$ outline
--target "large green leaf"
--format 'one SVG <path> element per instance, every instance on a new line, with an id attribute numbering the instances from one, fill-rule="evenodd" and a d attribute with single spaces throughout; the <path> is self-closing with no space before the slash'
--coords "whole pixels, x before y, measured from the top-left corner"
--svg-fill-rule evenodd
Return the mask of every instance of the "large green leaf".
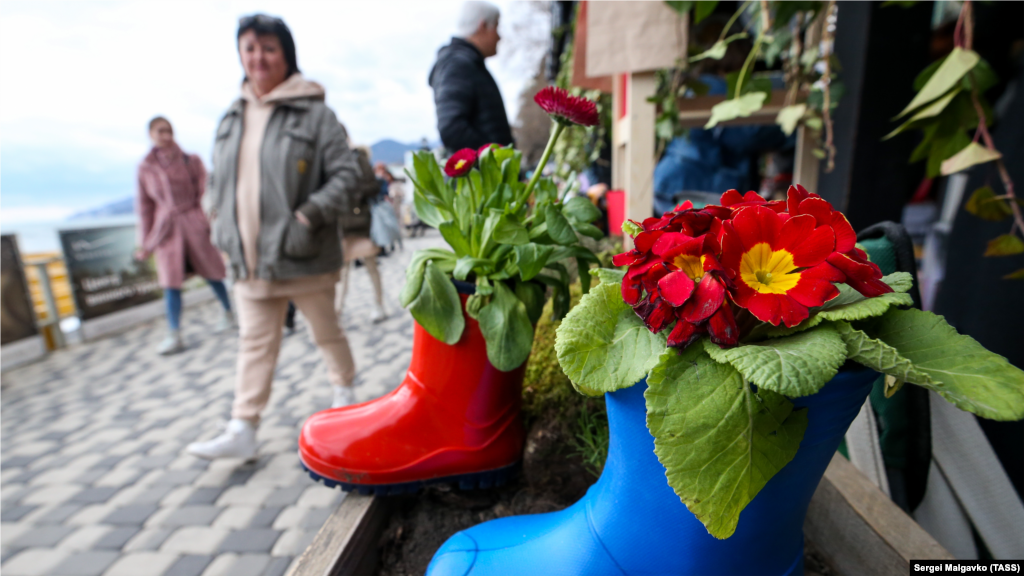
<path id="1" fill-rule="evenodd" d="M 406 281 L 400 293 L 400 303 L 402 307 L 406 307 L 417 298 L 420 292 L 423 284 L 427 259 L 423 258 L 416 260 L 415 258 L 406 271 Z"/>
<path id="2" fill-rule="evenodd" d="M 906 310 L 891 310 L 884 316 L 864 322 L 862 328 L 868 336 L 880 340 L 893 347 L 919 370 L 929 375 L 934 382 L 923 386 L 936 391 L 959 408 L 986 418 L 998 420 L 1016 420 L 1024 418 L 1024 372 L 1013 366 L 1003 357 L 987 350 L 972 338 L 957 333 L 955 329 L 947 324 L 942 316 L 914 309 Z"/>
<path id="3" fill-rule="evenodd" d="M 921 106 L 930 102 L 943 95 L 963 78 L 978 62 L 980 58 L 976 52 L 955 47 L 915 97 L 896 118 L 902 117 Z"/>
<path id="4" fill-rule="evenodd" d="M 587 198 L 577 196 L 569 200 L 562 208 L 562 213 L 567 217 L 582 223 L 589 223 L 601 217 L 601 211 Z"/>
<path id="5" fill-rule="evenodd" d="M 651 333 L 628 305 L 622 299 L 619 284 L 602 282 L 581 299 L 580 303 L 569 311 L 557 329 L 555 348 L 559 364 L 577 389 L 585 393 L 595 395 L 628 387 L 639 381 L 658 360 L 658 356 L 666 347 L 665 336 Z"/>
<path id="6" fill-rule="evenodd" d="M 966 169 L 972 166 L 997 160 L 1002 157 L 1001 153 L 996 150 L 990 149 L 976 142 L 972 142 L 955 154 L 942 161 L 940 170 L 942 175 L 950 175 Z"/>
<path id="7" fill-rule="evenodd" d="M 807 109 L 807 104 L 796 104 L 782 108 L 779 112 L 776 118 L 776 122 L 787 136 L 792 134 L 795 130 L 799 122 L 805 114 Z"/>
<path id="8" fill-rule="evenodd" d="M 457 256 L 468 256 L 472 255 L 470 243 L 460 229 L 457 223 L 452 221 L 448 221 L 440 224 L 437 228 L 445 240 L 452 248 Z"/>
<path id="9" fill-rule="evenodd" d="M 549 245 L 541 245 L 534 243 L 528 243 L 523 245 L 515 246 L 515 252 L 522 280 L 530 280 L 536 276 L 544 267 L 548 262 L 550 255 L 554 251 L 554 247 Z"/>
<path id="10" fill-rule="evenodd" d="M 960 88 L 955 88 L 946 95 L 932 103 L 928 105 L 886 136 L 882 138 L 883 141 L 887 140 L 908 129 L 915 122 L 928 118 L 934 117 L 941 113 L 948 105 L 960 92 Z"/>
<path id="11" fill-rule="evenodd" d="M 749 381 L 763 388 L 791 397 L 799 397 L 816 393 L 833 377 L 846 359 L 846 345 L 833 326 L 826 324 L 813 329 L 788 336 L 724 349 L 708 340 L 704 340 L 706 350 L 715 361 L 732 365 Z"/>
<path id="12" fill-rule="evenodd" d="M 487 354 L 490 363 L 499 370 L 507 372 L 519 367 L 529 356 L 533 339 L 533 330 L 524 303 L 502 282 L 495 282 L 494 293 L 490 303 L 483 307 L 478 314 L 479 326 L 486 342 Z"/>
<path id="13" fill-rule="evenodd" d="M 974 191 L 964 207 L 964 209 L 978 217 L 990 221 L 1000 221 L 1012 215 L 1012 209 L 1008 203 L 1002 199 L 996 197 L 995 193 L 991 187 L 987 185 Z"/>
<path id="14" fill-rule="evenodd" d="M 458 280 L 462 281 L 466 280 L 469 274 L 475 269 L 481 274 L 485 275 L 493 272 L 493 261 L 489 259 L 474 258 L 470 256 L 461 256 L 458 260 L 452 273 L 453 277 Z"/>
<path id="15" fill-rule="evenodd" d="M 555 205 L 544 205 L 543 210 L 547 233 L 556 243 L 567 246 L 575 244 L 579 241 L 576 234 L 568 221 L 562 214 Z"/>
<path id="16" fill-rule="evenodd" d="M 913 299 L 908 293 L 892 292 L 870 298 L 863 298 L 854 302 L 824 308 L 816 314 L 823 320 L 840 320 L 853 321 L 882 315 L 892 306 L 913 306 Z"/>
<path id="17" fill-rule="evenodd" d="M 625 271 L 611 268 L 597 268 L 589 271 L 591 275 L 597 277 L 602 284 L 613 284 L 619 287 L 625 275 Z"/>
<path id="18" fill-rule="evenodd" d="M 902 381 L 917 384 L 932 384 L 932 379 L 928 374 L 916 369 L 912 362 L 899 354 L 898 350 L 881 341 L 870 337 L 862 331 L 854 328 L 847 322 L 836 322 L 835 327 L 847 346 L 847 355 L 849 359 L 855 361 L 876 371 L 893 376 Z"/>
<path id="19" fill-rule="evenodd" d="M 436 229 L 445 220 L 438 208 L 427 200 L 425 196 L 417 191 L 414 195 L 414 205 L 417 217 L 424 223 Z"/>
<path id="20" fill-rule="evenodd" d="M 712 107 L 712 112 L 711 117 L 704 128 L 709 129 L 722 122 L 742 117 L 747 117 L 761 108 L 767 96 L 764 92 L 751 92 L 737 98 L 729 99 L 719 103 Z"/>
<path id="21" fill-rule="evenodd" d="M 430 262 L 425 267 L 425 274 L 421 289 L 409 308 L 415 320 L 430 334 L 435 338 L 450 345 L 457 343 L 461 337 L 465 323 L 460 299 L 453 283 L 434 263 Z"/>
<path id="22" fill-rule="evenodd" d="M 516 221 L 514 217 L 502 214 L 499 218 L 493 232 L 493 240 L 498 243 L 502 244 L 517 245 L 522 245 L 529 242 L 529 235 L 527 229 L 521 224 Z"/>
<path id="23" fill-rule="evenodd" d="M 515 286 L 515 294 L 524 304 L 531 325 L 535 325 L 542 314 L 545 302 L 545 290 L 543 286 L 534 282 L 526 282 L 517 279 Z"/>
<path id="24" fill-rule="evenodd" d="M 647 425 L 655 439 L 655 453 L 665 469 L 669 484 L 687 507 L 705 526 L 712 536 L 723 539 L 733 535 L 742 511 L 774 475 L 794 458 L 807 425 L 806 410 L 794 411 L 791 402 L 783 396 L 764 389 L 754 390 L 732 366 L 715 362 L 698 346 L 691 346 L 679 356 L 673 349 L 664 353 L 648 378 L 648 388 L 645 394 L 647 409 Z"/>

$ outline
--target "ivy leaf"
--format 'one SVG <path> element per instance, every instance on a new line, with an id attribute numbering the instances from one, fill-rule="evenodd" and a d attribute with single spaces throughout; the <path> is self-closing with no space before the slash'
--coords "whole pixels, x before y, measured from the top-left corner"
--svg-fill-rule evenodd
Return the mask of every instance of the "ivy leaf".
<path id="1" fill-rule="evenodd" d="M 903 382 L 909 382 L 923 385 L 932 384 L 932 380 L 930 375 L 917 369 L 910 361 L 899 354 L 898 350 L 877 339 L 870 338 L 865 332 L 856 329 L 846 322 L 836 322 L 835 327 L 847 346 L 847 354 L 848 358 L 876 371 L 892 376 Z"/>
<path id="2" fill-rule="evenodd" d="M 963 78 L 978 62 L 980 58 L 976 52 L 956 47 L 943 61 L 914 98 L 900 114 L 896 116 L 894 120 L 904 116 L 915 109 L 943 95 Z"/>
<path id="3" fill-rule="evenodd" d="M 502 282 L 495 282 L 494 293 L 490 303 L 483 307 L 478 314 L 479 326 L 486 342 L 487 356 L 491 364 L 500 371 L 507 372 L 516 369 L 526 361 L 531 349 L 533 338 L 533 330 L 524 303 Z"/>
<path id="4" fill-rule="evenodd" d="M 602 394 L 631 386 L 642 379 L 650 368 L 658 362 L 658 355 L 666 349 L 665 335 L 652 334 L 629 306 L 622 300 L 620 285 L 602 282 L 582 298 L 579 304 L 570 310 L 557 329 L 555 349 L 559 363 L 577 390 L 589 394 Z"/>
<path id="5" fill-rule="evenodd" d="M 541 245 L 534 243 L 528 243 L 520 246 L 515 246 L 515 251 L 521 279 L 527 281 L 535 277 L 543 268 L 546 265 L 551 254 L 554 250 L 554 246 Z"/>
<path id="6" fill-rule="evenodd" d="M 1004 234 L 988 242 L 984 256 L 990 257 L 995 256 L 1006 256 L 1018 254 L 1024 252 L 1024 241 L 1014 235 L 1008 234 Z"/>
<path id="7" fill-rule="evenodd" d="M 833 326 L 826 324 L 807 331 L 780 338 L 724 349 L 708 340 L 704 341 L 706 350 L 714 361 L 730 364 L 740 372 L 746 380 L 762 388 L 791 397 L 798 397 L 814 394 L 832 378 L 846 359 L 846 345 Z"/>
<path id="8" fill-rule="evenodd" d="M 601 212 L 589 199 L 578 196 L 567 201 L 562 208 L 562 214 L 581 223 L 589 223 L 594 221 L 601 217 Z"/>
<path id="9" fill-rule="evenodd" d="M 1017 270 L 1002 277 L 1003 279 L 1012 280 L 1024 280 L 1024 268 L 1022 268 Z"/>
<path id="10" fill-rule="evenodd" d="M 807 108 L 807 104 L 797 104 L 782 108 L 777 115 L 776 122 L 787 136 L 791 135 L 795 130 L 797 125 L 806 112 Z"/>
<path id="11" fill-rule="evenodd" d="M 970 213 L 985 220 L 992 221 L 1000 221 L 1011 215 L 1012 211 L 1009 205 L 1001 199 L 997 198 L 994 192 L 990 186 L 983 186 L 972 193 L 964 208 Z"/>
<path id="12" fill-rule="evenodd" d="M 741 513 L 772 477 L 794 458 L 807 426 L 806 410 L 794 411 L 792 403 L 785 397 L 766 389 L 754 390 L 732 366 L 715 362 L 698 346 L 691 346 L 680 355 L 670 349 L 663 354 L 648 378 L 648 388 L 645 393 L 648 427 L 655 440 L 655 453 L 665 469 L 668 482 L 680 499 L 715 538 L 724 539 L 734 534 Z"/>
<path id="13" fill-rule="evenodd" d="M 881 139 L 884 141 L 893 137 L 911 127 L 914 122 L 939 115 L 946 107 L 960 92 L 961 88 L 955 88 L 945 96 L 937 100 L 923 109 L 890 133 Z"/>
<path id="14" fill-rule="evenodd" d="M 972 338 L 959 334 L 939 316 L 923 310 L 890 310 L 886 315 L 866 322 L 861 327 L 868 336 L 882 341 L 894 348 L 920 371 L 929 375 L 934 383 L 921 385 L 937 392 L 959 408 L 989 419 L 1010 421 L 1024 418 L 1024 372 L 1013 366 L 1003 357 L 988 351 Z"/>
<path id="15" fill-rule="evenodd" d="M 957 153 L 943 161 L 941 165 L 941 174 L 945 176 L 959 172 L 975 165 L 985 163 L 996 160 L 1003 156 L 997 150 L 992 150 L 976 142 L 972 142 Z"/>
<path id="16" fill-rule="evenodd" d="M 723 101 L 713 107 L 711 117 L 704 128 L 709 129 L 720 123 L 737 118 L 749 116 L 761 108 L 767 96 L 764 92 L 751 92 L 740 97 Z"/>
<path id="17" fill-rule="evenodd" d="M 415 320 L 430 334 L 435 338 L 450 345 L 457 343 L 461 337 L 465 324 L 460 298 L 453 283 L 432 261 L 425 265 L 424 279 L 421 289 L 409 309 Z"/>

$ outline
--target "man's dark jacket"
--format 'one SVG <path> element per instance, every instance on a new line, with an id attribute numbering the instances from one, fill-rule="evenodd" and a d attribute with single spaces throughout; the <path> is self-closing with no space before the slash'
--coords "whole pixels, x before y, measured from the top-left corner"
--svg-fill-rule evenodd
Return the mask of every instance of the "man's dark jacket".
<path id="1" fill-rule="evenodd" d="M 429 82 L 434 91 L 438 128 L 442 142 L 450 152 L 466 148 L 476 149 L 486 144 L 493 143 L 504 145 L 512 144 L 513 140 L 501 94 L 495 81 L 485 66 L 483 55 L 475 46 L 463 39 L 453 38 L 450 44 L 439 50 L 436 62 L 430 73 Z"/>

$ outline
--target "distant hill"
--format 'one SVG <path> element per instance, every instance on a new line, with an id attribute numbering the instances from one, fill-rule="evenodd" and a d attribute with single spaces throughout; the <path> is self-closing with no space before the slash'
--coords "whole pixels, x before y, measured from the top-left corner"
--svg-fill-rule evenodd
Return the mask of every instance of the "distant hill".
<path id="1" fill-rule="evenodd" d="M 134 197 L 130 197 L 112 202 L 93 209 L 91 209 L 76 213 L 67 219 L 71 220 L 90 219 L 114 216 L 129 215 L 134 213 Z"/>
<path id="2" fill-rule="evenodd" d="M 404 155 L 406 151 L 415 151 L 421 148 L 421 143 L 405 144 L 390 139 L 386 139 L 373 144 L 370 148 L 373 156 L 372 160 L 374 163 L 379 162 L 383 162 L 387 164 L 402 164 L 404 161 Z M 428 143 L 428 147 L 433 148 L 438 143 Z"/>

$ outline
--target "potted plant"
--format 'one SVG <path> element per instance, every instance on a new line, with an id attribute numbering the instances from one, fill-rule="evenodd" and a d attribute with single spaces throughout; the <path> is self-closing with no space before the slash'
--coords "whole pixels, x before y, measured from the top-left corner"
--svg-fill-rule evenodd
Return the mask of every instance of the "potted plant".
<path id="1" fill-rule="evenodd" d="M 456 534 L 435 554 L 428 575 L 518 573 L 603 574 L 803 574 L 803 520 L 813 491 L 879 372 L 885 374 L 889 393 L 906 383 L 924 386 L 963 409 L 987 418 L 1009 420 L 1024 418 L 1024 373 L 930 313 L 908 308 L 913 278 L 900 272 L 885 277 L 856 244 L 855 234 L 844 216 L 816 195 L 792 186 L 787 201 L 767 202 L 754 193 L 725 192 L 719 205 L 696 209 L 686 203 L 662 217 L 624 225 L 636 247 L 614 258 L 627 271 L 597 270 L 602 281 L 563 319 L 555 342 L 560 364 L 579 392 L 590 395 L 605 394 L 611 435 L 609 454 L 602 476 L 581 501 L 558 513 L 498 519 Z"/>
<path id="2" fill-rule="evenodd" d="M 300 459 L 312 476 L 330 485 L 380 494 L 413 490 L 429 482 L 456 481 L 465 488 L 501 483 L 522 454 L 523 432 L 519 411 L 523 370 L 533 342 L 533 328 L 544 307 L 550 287 L 556 319 L 564 316 L 570 307 L 570 273 L 562 261 L 576 259 L 584 292 L 591 286 L 587 268 L 599 259 L 580 244 L 578 234 L 601 238 L 601 232 L 591 224 L 601 213 L 586 197 L 565 198 L 551 179 L 540 177 L 559 135 L 572 124 L 593 125 L 598 121 L 595 103 L 553 87 L 539 91 L 534 100 L 554 118 L 551 136 L 538 166 L 527 183 L 520 182 L 521 152 L 495 144 L 455 152 L 442 169 L 428 151 L 414 155 L 414 174 L 407 174 L 415 186 L 414 203 L 420 220 L 438 229 L 450 248 L 431 248 L 414 253 L 400 297 L 415 319 L 413 358 L 404 382 L 393 392 L 371 402 L 317 413 L 305 423 L 300 438 Z"/>

